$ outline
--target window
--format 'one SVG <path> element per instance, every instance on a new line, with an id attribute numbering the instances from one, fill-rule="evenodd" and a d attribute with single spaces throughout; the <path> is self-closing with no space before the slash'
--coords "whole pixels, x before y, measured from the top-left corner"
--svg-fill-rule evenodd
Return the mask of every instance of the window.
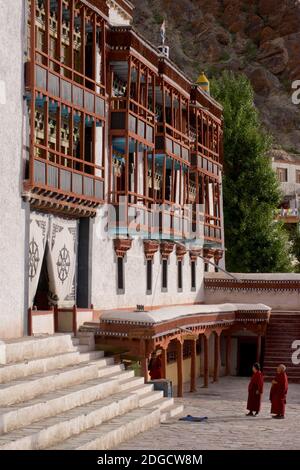
<path id="1" fill-rule="evenodd" d="M 196 289 L 196 263 L 197 262 L 193 261 L 191 263 L 191 289 L 194 290 Z"/>
<path id="2" fill-rule="evenodd" d="M 152 293 L 152 260 L 147 260 L 147 293 L 150 294 Z"/>
<path id="3" fill-rule="evenodd" d="M 124 261 L 122 257 L 118 257 L 117 260 L 117 281 L 118 289 L 119 293 L 124 292 Z"/>
<path id="4" fill-rule="evenodd" d="M 209 272 L 209 263 L 205 262 L 204 267 L 204 272 Z"/>
<path id="5" fill-rule="evenodd" d="M 287 182 L 288 180 L 288 178 L 287 169 L 283 168 L 277 168 L 277 175 L 279 182 Z"/>
<path id="6" fill-rule="evenodd" d="M 300 184 L 300 170 L 296 170 L 296 183 L 299 184 Z"/>
<path id="7" fill-rule="evenodd" d="M 183 286 L 182 277 L 182 261 L 180 260 L 178 260 L 178 290 L 182 290 Z"/>
<path id="8" fill-rule="evenodd" d="M 167 274 L 168 261 L 165 259 L 163 259 L 162 264 L 162 288 L 163 290 L 167 290 L 167 285 L 168 281 Z"/>

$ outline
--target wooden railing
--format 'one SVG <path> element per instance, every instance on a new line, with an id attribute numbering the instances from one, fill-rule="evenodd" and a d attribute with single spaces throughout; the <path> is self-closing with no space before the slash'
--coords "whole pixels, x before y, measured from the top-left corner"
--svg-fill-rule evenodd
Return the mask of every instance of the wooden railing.
<path id="1" fill-rule="evenodd" d="M 38 316 L 53 315 L 53 332 L 55 333 L 59 332 L 59 314 L 68 313 L 72 312 L 72 331 L 75 336 L 78 330 L 77 314 L 81 312 L 85 312 L 85 311 L 89 312 L 93 311 L 94 307 L 93 305 L 88 309 L 78 308 L 75 304 L 73 307 L 67 308 L 59 308 L 55 305 L 47 310 L 39 310 L 35 307 L 29 308 L 28 311 L 28 336 L 34 335 L 33 322 L 33 317 Z"/>

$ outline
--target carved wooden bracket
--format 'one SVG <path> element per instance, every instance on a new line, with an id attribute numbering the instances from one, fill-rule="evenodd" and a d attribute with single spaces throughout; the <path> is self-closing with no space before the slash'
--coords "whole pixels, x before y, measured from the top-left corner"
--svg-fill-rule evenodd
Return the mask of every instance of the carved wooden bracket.
<path id="1" fill-rule="evenodd" d="M 187 249 L 182 245 L 178 245 L 177 243 L 176 248 L 176 252 L 177 260 L 182 261 L 187 252 Z"/>
<path id="2" fill-rule="evenodd" d="M 208 248 L 204 248 L 203 251 L 203 255 L 205 259 L 209 259 L 214 258 L 215 250 Z"/>
<path id="3" fill-rule="evenodd" d="M 114 242 L 114 247 L 116 254 L 117 257 L 121 257 L 123 258 L 128 250 L 131 248 L 132 244 L 132 239 L 115 239 Z"/>
<path id="4" fill-rule="evenodd" d="M 214 257 L 215 263 L 218 264 L 218 263 L 223 256 L 223 250 L 219 249 L 217 250 L 215 250 Z"/>
<path id="5" fill-rule="evenodd" d="M 173 250 L 174 246 L 174 242 L 162 242 L 160 245 L 160 251 L 162 259 L 168 260 L 169 257 Z"/>
<path id="6" fill-rule="evenodd" d="M 197 261 L 197 259 L 202 253 L 202 249 L 195 249 L 190 251 L 190 257 L 191 261 Z"/>
<path id="7" fill-rule="evenodd" d="M 155 254 L 158 250 L 159 246 L 159 242 L 154 240 L 144 240 L 144 248 L 145 256 L 147 260 L 153 260 Z"/>

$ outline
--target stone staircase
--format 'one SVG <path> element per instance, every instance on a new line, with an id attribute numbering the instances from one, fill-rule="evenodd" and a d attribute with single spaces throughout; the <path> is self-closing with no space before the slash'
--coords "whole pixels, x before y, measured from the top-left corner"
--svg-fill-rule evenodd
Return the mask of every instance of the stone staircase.
<path id="1" fill-rule="evenodd" d="M 70 334 L 60 334 L 44 337 L 31 337 L 0 343 L 0 450 L 77 449 L 110 449 L 146 430 L 158 425 L 165 420 L 182 412 L 182 406 L 174 404 L 173 398 L 164 398 L 162 392 L 153 390 L 152 384 L 145 384 L 143 378 L 134 376 L 134 371 L 125 371 L 122 364 L 114 364 L 114 358 L 105 358 L 103 351 L 94 351 L 94 335 L 83 331 L 76 339 Z"/>
<path id="2" fill-rule="evenodd" d="M 294 365 L 292 362 L 292 355 L 294 351 L 291 346 L 295 340 L 300 340 L 300 312 L 291 312 L 273 311 L 267 329 L 265 346 L 264 371 L 265 379 L 270 380 L 274 377 L 278 364 L 282 363 L 286 365 L 289 382 L 294 383 L 300 383 L 300 365 Z"/>

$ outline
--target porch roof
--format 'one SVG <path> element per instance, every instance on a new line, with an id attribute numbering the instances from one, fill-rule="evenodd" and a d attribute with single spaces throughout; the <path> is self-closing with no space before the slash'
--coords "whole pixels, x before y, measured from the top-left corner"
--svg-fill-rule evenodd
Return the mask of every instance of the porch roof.
<path id="1" fill-rule="evenodd" d="M 154 325 L 186 317 L 198 315 L 206 315 L 209 322 L 210 316 L 215 316 L 215 314 L 244 312 L 270 312 L 271 308 L 269 306 L 262 304 L 252 304 L 227 303 L 223 304 L 210 304 L 184 305 L 168 306 L 148 311 L 118 310 L 107 311 L 102 314 L 100 320 L 102 322 L 143 324 L 146 325 Z"/>

